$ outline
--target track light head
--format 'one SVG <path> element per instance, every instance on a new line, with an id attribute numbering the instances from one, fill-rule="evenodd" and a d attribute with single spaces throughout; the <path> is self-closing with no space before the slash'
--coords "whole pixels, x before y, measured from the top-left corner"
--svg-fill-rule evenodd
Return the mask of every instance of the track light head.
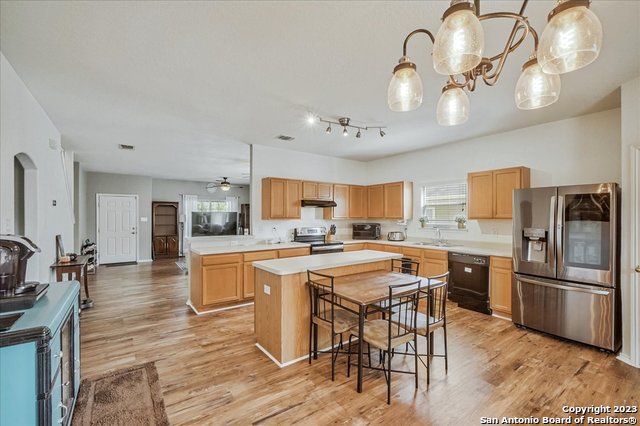
<path id="1" fill-rule="evenodd" d="M 329 125 L 326 129 L 326 133 L 329 134 L 331 133 L 332 129 L 331 130 L 331 125 Z"/>
<path id="2" fill-rule="evenodd" d="M 346 127 L 344 127 L 343 130 L 343 136 L 346 136 L 344 137 L 348 136 L 348 131 Z"/>
<path id="3" fill-rule="evenodd" d="M 356 138 L 361 138 L 361 131 L 359 128 L 358 131 L 356 134 Z"/>
<path id="4" fill-rule="evenodd" d="M 386 133 L 385 133 L 381 128 L 379 132 L 380 136 L 380 137 L 384 137 Z"/>

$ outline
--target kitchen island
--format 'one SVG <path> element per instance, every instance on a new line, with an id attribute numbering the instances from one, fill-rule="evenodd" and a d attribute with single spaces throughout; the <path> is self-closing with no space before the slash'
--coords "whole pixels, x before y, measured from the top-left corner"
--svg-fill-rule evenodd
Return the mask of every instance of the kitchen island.
<path id="1" fill-rule="evenodd" d="M 309 321 L 309 295 L 306 283 L 307 279 L 306 270 L 312 270 L 335 276 L 342 276 L 351 274 L 383 270 L 388 272 L 391 267 L 391 259 L 400 258 L 402 254 L 368 250 L 326 254 L 321 255 L 259 261 L 253 262 L 255 270 L 255 320 L 256 346 L 278 365 L 283 367 L 308 357 Z M 328 347 L 330 343 L 329 333 L 321 334 L 318 341 L 321 348 Z"/>

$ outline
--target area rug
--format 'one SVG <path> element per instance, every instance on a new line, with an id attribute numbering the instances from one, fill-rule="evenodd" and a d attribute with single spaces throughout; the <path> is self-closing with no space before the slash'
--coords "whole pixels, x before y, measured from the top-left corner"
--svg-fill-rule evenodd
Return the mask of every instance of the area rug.
<path id="1" fill-rule="evenodd" d="M 78 398 L 73 417 L 72 426 L 126 425 L 131 426 L 145 425 L 154 426 L 169 426 L 156 368 L 154 362 L 112 372 L 99 376 L 84 379 L 81 384 Z"/>
<path id="2" fill-rule="evenodd" d="M 188 267 L 187 268 L 187 264 L 185 260 L 179 260 L 175 262 L 179 269 L 180 269 L 183 271 L 187 271 Z"/>

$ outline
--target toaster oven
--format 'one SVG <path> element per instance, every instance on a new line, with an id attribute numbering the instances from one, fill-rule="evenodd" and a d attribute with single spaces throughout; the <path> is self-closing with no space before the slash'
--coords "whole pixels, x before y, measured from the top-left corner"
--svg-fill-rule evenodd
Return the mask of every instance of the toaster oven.
<path id="1" fill-rule="evenodd" d="M 352 226 L 352 238 L 355 240 L 375 240 L 380 239 L 381 235 L 381 225 L 378 223 L 353 223 Z"/>

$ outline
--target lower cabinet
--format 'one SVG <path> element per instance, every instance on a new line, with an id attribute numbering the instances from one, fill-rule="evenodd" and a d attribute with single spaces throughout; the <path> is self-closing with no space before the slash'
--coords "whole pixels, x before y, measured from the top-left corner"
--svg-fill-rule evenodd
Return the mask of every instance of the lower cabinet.
<path id="1" fill-rule="evenodd" d="M 492 257 L 490 259 L 490 306 L 492 310 L 499 314 L 511 316 L 511 303 L 512 281 L 512 259 L 504 257 Z"/>
<path id="2" fill-rule="evenodd" d="M 421 275 L 428 277 L 442 274 L 448 272 L 448 252 L 444 250 L 439 250 L 423 249 L 423 257 L 421 268 Z"/>
<path id="3" fill-rule="evenodd" d="M 233 264 L 225 264 L 209 266 L 204 267 L 202 275 L 203 285 L 203 304 L 207 305 L 238 301 L 243 297 L 243 280 L 242 282 L 243 272 L 242 263 L 237 263 Z"/>
<path id="4" fill-rule="evenodd" d="M 44 296 L 31 308 L 25 311 L 8 332 L 1 333 L 0 342 L 0 425 L 68 425 L 71 421 L 71 415 L 77 398 L 80 382 L 80 370 L 79 283 L 69 282 L 52 283 Z"/>
<path id="5" fill-rule="evenodd" d="M 345 244 L 344 247 L 344 251 L 347 252 L 364 250 L 366 246 L 366 244 L 364 243 L 356 243 L 354 244 Z"/>
<path id="6" fill-rule="evenodd" d="M 243 298 L 253 298 L 255 290 L 255 268 L 252 264 L 254 261 L 276 259 L 278 255 L 278 251 L 262 251 L 258 252 L 244 253 L 244 266 L 243 289 Z"/>
<path id="7" fill-rule="evenodd" d="M 169 235 L 165 236 L 153 236 L 153 258 L 173 257 L 177 257 L 179 253 L 179 248 L 178 237 L 175 235 Z"/>

